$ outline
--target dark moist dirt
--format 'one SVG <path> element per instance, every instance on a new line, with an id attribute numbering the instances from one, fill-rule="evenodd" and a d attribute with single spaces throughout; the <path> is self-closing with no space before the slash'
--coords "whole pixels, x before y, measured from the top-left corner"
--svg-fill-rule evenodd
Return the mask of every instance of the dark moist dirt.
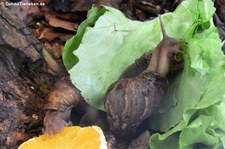
<path id="1" fill-rule="evenodd" d="M 43 107 L 47 93 L 55 80 L 59 80 L 62 76 L 56 72 L 49 70 L 47 66 L 44 70 L 38 71 L 38 77 L 36 72 L 41 66 L 35 63 L 35 67 L 32 63 L 25 61 L 16 61 L 16 67 L 11 67 L 12 64 L 10 59 L 8 62 L 4 60 L 4 54 L 9 54 L 13 56 L 16 52 L 10 47 L 0 52 L 0 64 L 7 67 L 0 67 L 1 72 L 6 72 L 9 74 L 0 75 L 0 90 L 1 95 L 4 95 L 4 102 L 0 102 L 0 148 L 17 148 L 19 144 L 34 136 L 37 136 L 42 133 L 44 112 Z M 112 6 L 124 12 L 126 16 L 132 19 L 143 21 L 155 18 L 159 14 L 173 11 L 179 4 L 182 0 L 104 0 L 86 1 L 80 0 L 76 1 L 68 0 L 36 0 L 39 2 L 45 2 L 46 6 L 44 7 L 20 8 L 12 7 L 23 21 L 25 22 L 27 27 L 31 30 L 33 34 L 47 49 L 52 56 L 57 62 L 62 64 L 61 55 L 65 42 L 76 33 L 76 29 L 72 31 L 70 27 L 71 23 L 77 27 L 86 17 L 87 12 L 91 7 L 93 3 L 99 6 L 102 4 Z M 142 141 L 140 146 L 139 140 L 149 140 L 149 133 L 145 131 L 147 130 L 145 121 L 142 123 L 136 133 L 131 137 L 127 139 L 117 137 L 109 131 L 109 127 L 107 122 L 105 113 L 92 108 L 85 104 L 82 104 L 77 107 L 72 109 L 71 120 L 74 125 L 88 126 L 89 125 L 98 125 L 102 127 L 107 139 L 110 149 L 125 149 L 129 147 L 129 149 L 144 149 L 150 148 Z M 218 29 L 221 40 L 225 40 L 225 2 L 222 0 L 214 0 L 216 9 L 216 13 L 214 16 L 214 22 Z M 132 77 L 145 70 L 149 62 L 148 55 L 147 53 L 147 59 L 141 59 L 137 64 L 137 66 L 131 74 L 125 73 L 121 76 Z M 19 107 L 16 102 L 21 99 L 26 99 L 27 97 L 34 99 L 32 103 L 21 101 Z M 171 74 L 178 72 L 182 69 L 182 63 L 178 63 Z M 17 81 L 10 81 L 13 82 L 20 82 L 24 80 L 22 84 L 10 84 L 9 80 L 19 80 Z M 14 48 L 22 48 L 12 43 L 8 43 L 9 45 L 13 45 Z M 63 76 L 68 73 L 63 68 L 62 71 Z M 23 27 L 24 33 L 26 33 L 27 28 Z M 225 53 L 225 45 L 221 48 Z M 33 42 L 32 36 L 28 41 Z M 22 53 L 21 60 L 25 57 Z M 12 49 L 8 52 L 4 51 L 8 49 Z M 19 75 L 15 76 L 15 70 Z M 20 85 L 23 88 L 15 88 Z M 33 56 L 34 60 L 38 54 Z M 12 0 L 11 2 L 18 2 L 18 0 L 16 1 Z M 25 109 L 25 114 L 22 113 Z M 49 75 L 42 75 L 46 73 Z M 26 106 L 30 104 L 32 106 Z"/>

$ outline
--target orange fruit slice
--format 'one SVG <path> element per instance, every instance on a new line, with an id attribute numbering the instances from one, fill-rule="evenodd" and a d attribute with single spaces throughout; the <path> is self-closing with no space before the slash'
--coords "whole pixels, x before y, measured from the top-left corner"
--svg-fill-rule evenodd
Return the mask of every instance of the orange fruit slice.
<path id="1" fill-rule="evenodd" d="M 38 137 L 30 139 L 22 144 L 20 146 L 18 149 L 107 149 L 107 145 L 104 134 L 100 127 L 96 126 L 88 127 L 70 126 L 72 127 L 66 127 L 59 133 L 53 136 L 46 135 L 42 135 Z"/>

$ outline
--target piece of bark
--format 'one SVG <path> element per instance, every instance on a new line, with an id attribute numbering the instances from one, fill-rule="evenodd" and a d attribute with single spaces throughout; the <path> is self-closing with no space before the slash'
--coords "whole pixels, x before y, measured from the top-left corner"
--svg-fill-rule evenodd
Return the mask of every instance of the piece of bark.
<path id="1" fill-rule="evenodd" d="M 53 82 L 48 74 L 43 71 L 42 66 L 44 63 L 43 57 L 41 56 L 41 52 L 42 46 L 32 34 L 29 30 L 15 13 L 11 10 L 7 8 L 3 5 L 0 5 L 0 148 L 8 148 L 13 149 L 18 147 L 18 145 L 28 139 L 41 133 L 42 126 L 43 114 L 42 110 L 44 103 L 44 98 L 48 92 L 50 86 Z"/>
<path id="2" fill-rule="evenodd" d="M 0 32 L 0 44 L 4 44 L 9 45 L 16 49 L 17 49 L 23 53 L 34 62 L 35 61 L 37 61 L 40 57 L 41 49 L 41 45 L 35 38 L 31 33 L 28 28 L 26 28 L 25 24 L 19 19 L 15 12 L 9 11 L 4 5 L 0 5 Z"/>
<path id="3" fill-rule="evenodd" d="M 42 117 L 41 108 L 42 110 L 44 100 L 43 99 L 44 92 L 47 92 L 47 85 L 42 82 L 34 70 L 29 70 L 27 60 L 29 60 L 23 53 L 7 45 L 0 45 L 0 92 L 0 144 L 8 148 L 12 148 L 14 147 L 23 141 L 21 137 L 18 137 L 14 134 L 24 134 L 24 139 L 29 138 L 29 135 L 33 133 L 32 131 L 39 129 L 42 122 Z M 32 115 L 37 115 L 36 119 L 32 118 Z M 46 88 L 46 91 L 44 91 L 40 88 Z M 40 81 L 38 85 L 35 81 Z M 43 94 L 41 97 L 41 93 Z"/>

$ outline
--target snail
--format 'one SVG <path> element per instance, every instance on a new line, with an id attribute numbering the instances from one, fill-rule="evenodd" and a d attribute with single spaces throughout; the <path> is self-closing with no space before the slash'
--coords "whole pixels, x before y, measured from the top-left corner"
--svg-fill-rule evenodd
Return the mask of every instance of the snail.
<path id="1" fill-rule="evenodd" d="M 165 31 L 160 16 L 159 17 L 160 24 L 163 37 L 162 41 L 157 45 L 152 54 L 149 65 L 147 67 L 142 73 L 137 76 L 121 78 L 110 86 L 107 91 L 106 95 L 104 99 L 104 103 L 107 115 L 107 120 L 110 126 L 111 131 L 118 136 L 124 136 L 128 135 L 133 134 L 141 123 L 150 116 L 153 112 L 160 104 L 163 100 L 165 94 L 169 86 L 168 81 L 166 77 L 169 72 L 170 62 L 173 56 L 179 52 L 180 52 L 180 45 L 182 42 L 168 36 Z"/>
<path id="2" fill-rule="evenodd" d="M 81 95 L 79 90 L 74 86 L 69 78 L 70 77 L 63 77 L 53 85 L 46 99 L 46 103 L 44 109 L 47 111 L 44 118 L 45 133 L 48 134 L 52 135 L 56 134 L 62 130 L 67 123 L 65 122 L 70 118 L 70 114 L 72 107 L 73 107 L 84 104 L 84 101 Z"/>

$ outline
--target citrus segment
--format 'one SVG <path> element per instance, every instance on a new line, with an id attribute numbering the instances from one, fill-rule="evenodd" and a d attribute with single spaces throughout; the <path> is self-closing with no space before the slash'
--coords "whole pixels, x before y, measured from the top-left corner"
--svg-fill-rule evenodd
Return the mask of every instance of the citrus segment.
<path id="1" fill-rule="evenodd" d="M 103 135 L 102 129 L 96 126 L 88 127 L 70 126 L 72 127 L 66 127 L 59 133 L 53 136 L 46 135 L 42 135 L 38 137 L 34 138 L 31 139 L 23 143 L 19 148 L 20 149 L 107 149 L 107 145 L 104 134 Z"/>

